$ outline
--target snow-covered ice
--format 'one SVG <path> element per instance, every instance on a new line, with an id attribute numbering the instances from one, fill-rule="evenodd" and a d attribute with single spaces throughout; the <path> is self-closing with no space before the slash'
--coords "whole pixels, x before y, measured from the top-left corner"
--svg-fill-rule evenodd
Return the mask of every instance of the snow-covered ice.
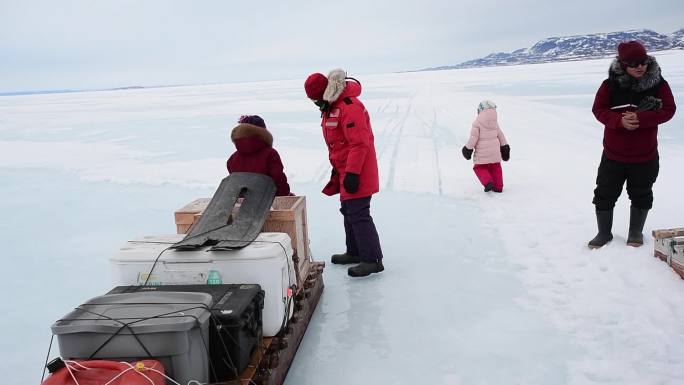
<path id="1" fill-rule="evenodd" d="M 616 208 L 613 243 L 591 252 L 585 244 L 596 232 L 591 196 L 601 151 L 602 127 L 590 112 L 594 94 L 607 72 L 609 59 L 588 61 L 444 71 L 359 76 L 375 133 L 382 192 L 373 198 L 372 212 L 381 237 L 387 271 L 365 279 L 349 279 L 345 268 L 328 264 L 324 276 L 326 288 L 285 384 L 523 384 L 528 385 L 633 384 L 684 384 L 684 281 L 653 256 L 650 229 L 684 226 L 682 165 L 684 161 L 684 120 L 681 111 L 659 129 L 661 170 L 654 190 L 655 202 L 646 224 L 646 246 L 636 249 L 625 246 L 629 203 L 624 192 Z M 338 200 L 319 194 L 330 170 L 321 136 L 318 113 L 302 92 L 303 79 L 287 81 L 0 97 L 0 232 L 4 278 L 0 282 L 6 312 L 1 325 L 0 367 L 9 385 L 38 383 L 50 338 L 51 323 L 85 300 L 111 288 L 108 259 L 128 238 L 174 232 L 173 211 L 193 199 L 210 196 L 225 173 L 225 158 L 233 150 L 227 135 L 240 114 L 259 114 L 268 122 L 294 191 L 307 196 L 312 253 L 322 261 L 345 247 Z M 504 164 L 504 194 L 485 194 L 459 150 L 466 141 L 478 101 L 492 98 L 499 106 L 499 122 L 511 145 L 511 161 Z M 684 51 L 655 53 L 678 102 L 684 103 Z"/>

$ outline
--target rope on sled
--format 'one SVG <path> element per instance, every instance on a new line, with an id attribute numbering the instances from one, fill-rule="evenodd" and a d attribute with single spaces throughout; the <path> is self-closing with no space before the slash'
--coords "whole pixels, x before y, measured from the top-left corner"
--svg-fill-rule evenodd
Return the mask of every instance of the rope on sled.
<path id="1" fill-rule="evenodd" d="M 143 373 L 144 370 L 152 371 L 161 375 L 167 379 L 167 380 L 176 385 L 183 385 L 178 382 L 163 372 L 152 367 L 146 367 L 140 361 L 134 365 L 128 362 L 121 361 L 121 363 L 130 367 L 121 372 L 102 385 L 109 385 L 126 373 L 132 370 L 136 372 L 145 379 L 152 385 L 156 385 L 153 380 Z M 80 385 L 74 374 L 77 370 L 87 370 L 92 369 L 76 361 L 66 360 L 65 365 L 75 384 Z M 207 385 L 196 380 L 190 380 L 186 385 Z M 71 365 L 81 368 L 73 368 Z"/>

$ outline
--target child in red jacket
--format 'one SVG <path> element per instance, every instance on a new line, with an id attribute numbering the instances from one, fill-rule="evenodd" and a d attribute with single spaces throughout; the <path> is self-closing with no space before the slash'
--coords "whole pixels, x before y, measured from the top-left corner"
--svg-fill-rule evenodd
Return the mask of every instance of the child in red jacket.
<path id="1" fill-rule="evenodd" d="M 227 167 L 229 174 L 235 172 L 247 172 L 258 173 L 270 176 L 276 185 L 276 196 L 283 196 L 292 195 L 290 189 L 281 159 L 277 151 L 272 147 L 273 137 L 266 127 L 264 120 L 257 115 L 242 115 L 238 121 L 238 125 L 231 131 L 231 139 L 237 150 L 227 159 Z"/>

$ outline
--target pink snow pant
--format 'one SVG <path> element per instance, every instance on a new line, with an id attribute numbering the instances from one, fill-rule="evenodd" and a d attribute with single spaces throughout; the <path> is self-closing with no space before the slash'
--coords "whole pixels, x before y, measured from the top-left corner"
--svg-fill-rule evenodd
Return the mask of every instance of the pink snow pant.
<path id="1" fill-rule="evenodd" d="M 480 164 L 475 164 L 473 168 L 476 175 L 484 187 L 485 186 L 492 181 L 494 186 L 494 190 L 499 192 L 503 190 L 503 178 L 501 165 L 500 161 L 496 163 Z"/>

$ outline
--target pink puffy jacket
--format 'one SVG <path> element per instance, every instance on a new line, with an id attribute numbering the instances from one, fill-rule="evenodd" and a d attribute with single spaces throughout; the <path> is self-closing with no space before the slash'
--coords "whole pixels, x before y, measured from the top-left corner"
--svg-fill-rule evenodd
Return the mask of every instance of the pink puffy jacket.
<path id="1" fill-rule="evenodd" d="M 500 146 L 504 146 L 508 143 L 503 133 L 498 124 L 496 109 L 487 109 L 480 112 L 472 125 L 470 137 L 465 146 L 469 149 L 474 149 L 473 163 L 478 164 L 498 163 L 502 161 L 500 150 Z"/>

